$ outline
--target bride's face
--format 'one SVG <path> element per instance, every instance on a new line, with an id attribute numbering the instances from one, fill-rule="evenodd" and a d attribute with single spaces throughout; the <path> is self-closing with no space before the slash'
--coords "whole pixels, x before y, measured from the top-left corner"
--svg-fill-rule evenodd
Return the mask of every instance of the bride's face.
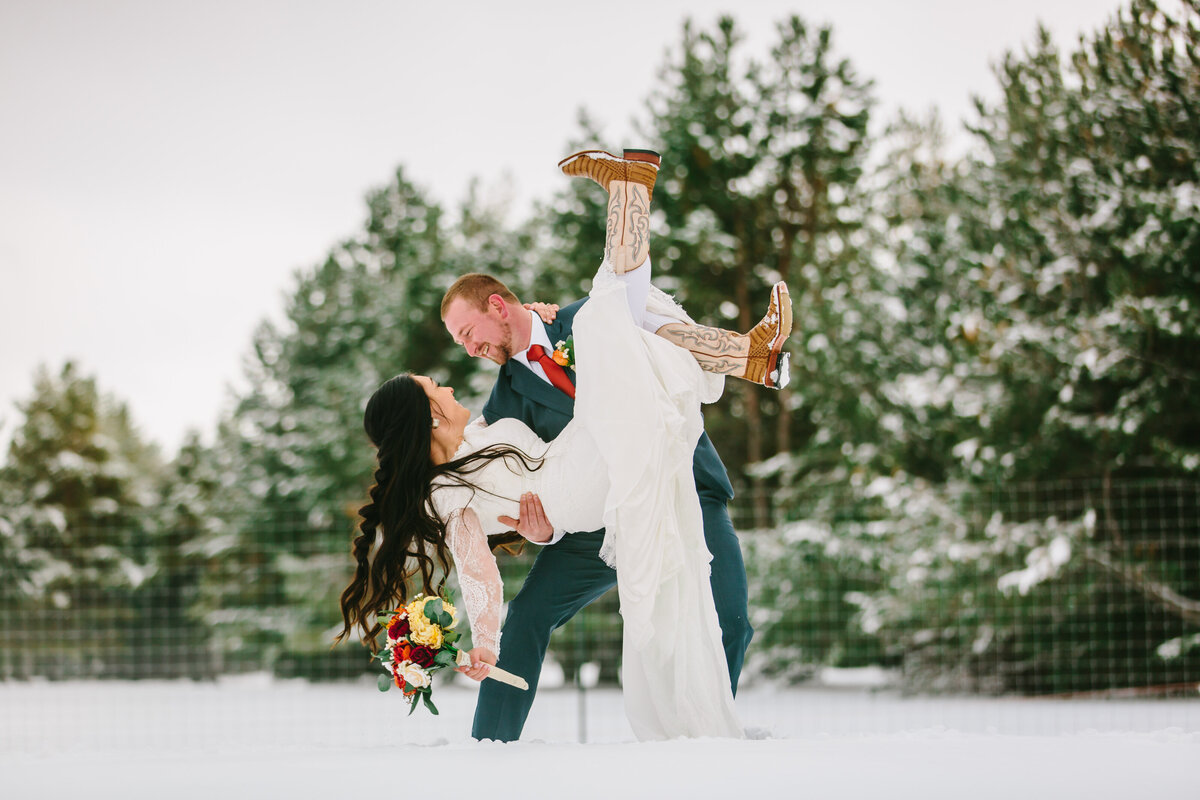
<path id="1" fill-rule="evenodd" d="M 454 387 L 440 385 L 437 381 L 422 375 L 413 375 L 413 379 L 425 390 L 425 396 L 430 398 L 430 404 L 433 409 L 433 416 L 451 419 L 455 416 L 456 411 L 466 411 L 470 414 L 454 397 Z"/>
<path id="2" fill-rule="evenodd" d="M 421 385 L 430 401 L 431 410 L 434 418 L 438 420 L 439 426 L 434 431 L 435 439 L 440 434 L 461 435 L 461 430 L 469 422 L 470 412 L 454 399 L 454 388 L 447 386 L 442 386 L 429 377 L 418 375 L 412 378 Z M 448 425 L 448 430 L 442 432 L 442 427 Z"/>

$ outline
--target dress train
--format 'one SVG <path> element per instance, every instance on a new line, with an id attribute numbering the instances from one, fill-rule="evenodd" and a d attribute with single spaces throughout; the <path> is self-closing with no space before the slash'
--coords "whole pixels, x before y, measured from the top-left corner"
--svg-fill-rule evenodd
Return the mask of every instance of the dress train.
<path id="1" fill-rule="evenodd" d="M 627 305 L 625 285 L 601 269 L 588 300 L 574 320 L 577 378 L 576 421 L 586 427 L 599 449 L 610 480 L 604 515 L 606 534 L 600 556 L 617 569 L 619 598 L 624 629 L 622 676 L 627 717 L 640 740 L 706 736 L 741 737 L 709 578 L 711 556 L 704 542 L 702 516 L 693 476 L 693 452 L 704 427 L 699 404 L 713 396 L 713 376 L 703 372 L 689 353 L 638 327 Z"/>

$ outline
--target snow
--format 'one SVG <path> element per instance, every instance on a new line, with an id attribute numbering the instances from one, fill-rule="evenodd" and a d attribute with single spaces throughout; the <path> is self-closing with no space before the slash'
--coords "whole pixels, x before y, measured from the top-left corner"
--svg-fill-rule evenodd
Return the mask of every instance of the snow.
<path id="1" fill-rule="evenodd" d="M 1014 587 L 1024 597 L 1031 589 L 1056 575 L 1060 567 L 1069 561 L 1072 552 L 1070 542 L 1066 537 L 1061 535 L 1054 538 L 1048 547 L 1037 547 L 1030 551 L 1026 558 L 1027 568 L 1000 576 L 997 587 L 1007 595 Z"/>
<path id="2" fill-rule="evenodd" d="M 731 741 L 708 740 L 606 745 L 460 743 L 359 750 L 286 751 L 266 757 L 257 752 L 225 752 L 202 758 L 174 755 L 127 759 L 92 756 L 72 759 L 69 770 L 55 769 L 55 762 L 32 758 L 6 759 L 4 783 L 19 791 L 25 786 L 37 792 L 9 797 L 70 798 L 210 798 L 232 792 L 234 797 L 330 798 L 389 786 L 399 795 L 462 797 L 472 792 L 492 800 L 623 798 L 740 797 L 755 789 L 777 792 L 783 797 L 894 798 L 1114 798 L 1178 796 L 1196 784 L 1192 765 L 1197 743 L 1158 737 L 1084 737 L 1077 739 L 1013 739 L 935 734 L 852 739 Z"/>
<path id="3" fill-rule="evenodd" d="M 459 797 L 473 791 L 490 800 L 553 798 L 722 798 L 762 789 L 784 797 L 889 798 L 1107 798 L 1195 796 L 1200 749 L 1200 700 L 1058 701 L 969 698 L 915 699 L 852 688 L 783 690 L 763 685 L 739 692 L 738 709 L 755 738 L 742 741 L 711 739 L 634 743 L 624 721 L 619 690 L 541 691 L 522 743 L 473 742 L 468 736 L 475 686 L 441 685 L 434 691 L 442 715 L 407 714 L 396 693 L 379 694 L 369 682 L 317 685 L 252 676 L 206 684 L 183 682 L 0 683 L 0 796 L 10 800 L 140 798 L 286 797 L 292 799 L 338 797 L 391 786 L 394 792 Z M 881 675 L 869 672 L 821 674 L 830 684 L 878 684 Z M 579 743 L 581 708 L 586 715 L 587 744 Z"/>

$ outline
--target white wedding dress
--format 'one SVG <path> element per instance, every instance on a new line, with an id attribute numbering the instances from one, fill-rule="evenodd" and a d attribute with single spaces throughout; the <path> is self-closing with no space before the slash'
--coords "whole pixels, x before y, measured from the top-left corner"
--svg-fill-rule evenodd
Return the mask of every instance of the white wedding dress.
<path id="1" fill-rule="evenodd" d="M 475 644 L 498 652 L 502 590 L 499 573 L 485 536 L 507 530 L 496 518 L 501 515 L 516 517 L 521 493 L 536 492 L 557 531 L 607 530 L 600 554 L 616 571 L 624 630 L 622 678 L 627 716 L 639 740 L 708 736 L 741 737 L 709 577 L 711 556 L 705 545 L 701 512 L 692 472 L 693 451 L 703 429 L 700 404 L 717 399 L 724 380 L 701 371 L 689 353 L 640 328 L 629 306 L 686 320 L 681 308 L 648 283 L 648 265 L 620 279 L 602 265 L 588 300 L 576 315 L 573 326 L 577 383 L 574 418 L 549 445 L 518 420 L 502 419 L 489 426 L 481 419 L 469 425 L 456 458 L 495 444 L 514 446 L 543 463 L 532 472 L 511 460 L 497 460 L 467 477 L 478 489 L 440 483 L 433 492 L 434 511 L 445 521 Z M 627 289 L 628 276 L 637 276 L 644 286 Z"/>

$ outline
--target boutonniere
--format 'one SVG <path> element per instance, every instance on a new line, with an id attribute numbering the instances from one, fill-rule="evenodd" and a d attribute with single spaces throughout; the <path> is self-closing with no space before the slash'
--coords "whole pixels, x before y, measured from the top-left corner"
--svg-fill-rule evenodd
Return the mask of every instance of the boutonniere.
<path id="1" fill-rule="evenodd" d="M 572 369 L 575 367 L 573 337 L 567 339 L 558 341 L 555 345 L 555 349 L 552 354 L 552 359 L 561 366 Z"/>

